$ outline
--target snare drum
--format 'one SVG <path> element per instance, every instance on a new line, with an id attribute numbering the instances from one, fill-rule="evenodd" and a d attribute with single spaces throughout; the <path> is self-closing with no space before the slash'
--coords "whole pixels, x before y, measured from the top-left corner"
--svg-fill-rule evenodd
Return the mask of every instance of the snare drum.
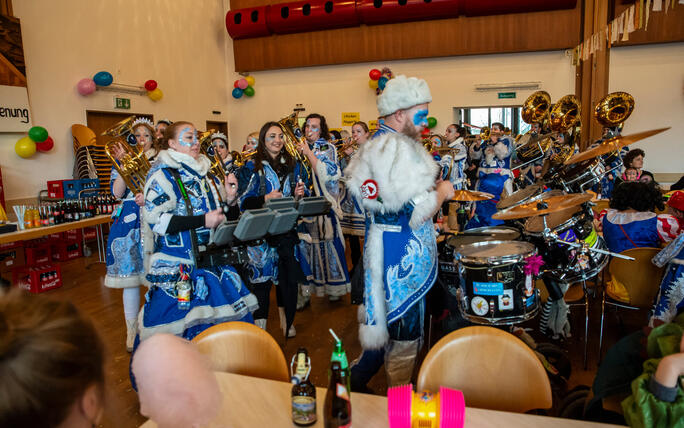
<path id="1" fill-rule="evenodd" d="M 525 223 L 525 234 L 540 250 L 545 262 L 545 274 L 558 281 L 569 283 L 590 279 L 598 274 L 608 262 L 608 255 L 589 251 L 584 254 L 578 248 L 574 248 L 561 243 L 547 242 L 543 237 L 544 224 L 542 217 L 531 217 Z M 587 247 L 608 250 L 605 241 L 597 233 L 593 226 L 593 215 L 591 209 L 580 207 L 574 207 L 569 209 L 552 213 L 546 216 L 547 227 L 557 234 L 560 239 L 571 242 L 583 242 Z"/>
<path id="2" fill-rule="evenodd" d="M 537 254 L 536 248 L 530 242 L 516 241 L 488 241 L 464 245 L 459 248 L 457 259 L 460 279 L 460 287 L 458 294 L 460 304 L 459 308 L 464 318 L 476 323 L 490 325 L 503 325 L 520 323 L 535 316 L 539 308 L 539 292 L 534 286 L 534 278 L 530 275 L 525 275 L 524 268 L 527 258 Z"/>

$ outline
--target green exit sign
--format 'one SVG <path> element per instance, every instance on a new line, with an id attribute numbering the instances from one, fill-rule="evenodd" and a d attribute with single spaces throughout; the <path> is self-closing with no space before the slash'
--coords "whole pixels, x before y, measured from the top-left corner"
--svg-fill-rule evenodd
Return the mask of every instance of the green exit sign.
<path id="1" fill-rule="evenodd" d="M 512 99 L 516 98 L 516 92 L 499 92 L 498 95 L 498 99 Z"/>
<path id="2" fill-rule="evenodd" d="M 122 109 L 130 109 L 130 99 L 126 98 L 123 98 L 115 97 L 115 108 Z"/>

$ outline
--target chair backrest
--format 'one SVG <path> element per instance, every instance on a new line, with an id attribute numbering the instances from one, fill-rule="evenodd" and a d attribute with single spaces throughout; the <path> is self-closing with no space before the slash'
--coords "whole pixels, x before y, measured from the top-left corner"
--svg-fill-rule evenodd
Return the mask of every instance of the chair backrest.
<path id="1" fill-rule="evenodd" d="M 658 248 L 643 247 L 645 248 L 634 248 L 623 251 L 621 254 L 635 258 L 635 260 L 626 260 L 618 258 L 613 258 L 609 265 L 609 272 L 612 278 L 617 279 L 625 288 L 629 295 L 630 300 L 629 304 L 635 307 L 644 308 L 650 308 L 658 292 L 664 269 L 654 265 L 650 260 L 661 250 Z"/>
<path id="2" fill-rule="evenodd" d="M 489 409 L 522 413 L 534 409 L 549 409 L 552 405 L 552 396 L 550 382 L 543 366 L 533 351 L 519 339 L 511 334 L 492 327 L 474 326 L 457 330 L 442 338 L 428 353 L 420 369 L 417 384 L 417 390 L 438 391 L 440 386 L 461 390 L 465 396 L 466 406 Z"/>
<path id="3" fill-rule="evenodd" d="M 208 356 L 211 362 L 213 370 L 269 379 L 290 382 L 290 376 L 286 360 L 280 347 L 270 334 L 252 324 L 244 322 L 229 322 L 215 325 L 204 331 L 191 341 L 196 344 L 200 352 Z"/>

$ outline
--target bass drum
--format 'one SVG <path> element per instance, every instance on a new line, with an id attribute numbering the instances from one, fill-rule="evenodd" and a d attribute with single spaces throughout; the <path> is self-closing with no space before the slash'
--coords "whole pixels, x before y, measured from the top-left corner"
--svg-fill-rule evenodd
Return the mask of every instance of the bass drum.
<path id="1" fill-rule="evenodd" d="M 524 269 L 528 258 L 537 254 L 536 248 L 530 242 L 516 241 L 488 241 L 464 245 L 459 248 L 458 266 L 460 281 L 460 289 L 458 290 L 459 308 L 464 318 L 475 323 L 489 325 L 503 325 L 520 323 L 535 316 L 539 308 L 539 292 L 534 286 L 534 277 L 525 274 Z"/>

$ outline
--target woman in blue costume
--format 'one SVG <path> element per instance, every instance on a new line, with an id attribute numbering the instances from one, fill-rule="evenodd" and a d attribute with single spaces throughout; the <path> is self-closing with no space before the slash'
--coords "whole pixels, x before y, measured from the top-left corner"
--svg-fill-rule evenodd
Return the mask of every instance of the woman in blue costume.
<path id="1" fill-rule="evenodd" d="M 211 135 L 211 143 L 214 150 L 219 156 L 222 160 L 225 172 L 232 171 L 233 167 L 233 157 L 228 147 L 228 140 L 226 135 L 221 132 L 216 132 Z"/>
<path id="2" fill-rule="evenodd" d="M 648 247 L 659 247 L 661 243 L 668 243 L 677 236 L 677 221 L 672 215 L 666 214 L 656 215 L 655 208 L 664 209 L 660 191 L 652 184 L 637 182 L 625 182 L 614 189 L 609 208 L 601 217 L 603 235 L 609 250 L 613 252 L 619 253 L 631 248 Z"/>
<path id="3" fill-rule="evenodd" d="M 340 222 L 344 235 L 348 237 L 351 252 L 352 270 L 355 269 L 361 257 L 360 239 L 365 233 L 365 217 L 361 201 L 357 200 L 347 191 L 345 186 L 341 182 L 340 186 L 341 198 L 340 206 L 343 213 L 343 216 Z M 352 139 L 360 148 L 370 137 L 369 128 L 365 122 L 359 121 L 352 125 Z M 343 174 L 352 157 L 356 152 L 353 147 L 349 147 L 340 161 L 340 167 Z"/>
<path id="4" fill-rule="evenodd" d="M 118 199 L 122 199 L 121 203 L 113 214 L 113 221 L 108 238 L 106 255 L 107 271 L 104 282 L 106 287 L 123 289 L 123 305 L 127 332 L 126 345 L 128 352 L 132 350 L 137 331 L 136 326 L 136 321 L 140 307 L 140 284 L 144 283 L 143 255 L 141 242 L 140 221 L 140 207 L 144 205 L 144 199 L 142 193 L 134 194 L 127 188 L 124 179 L 119 174 L 116 168 L 112 168 L 110 183 L 110 191 Z M 152 122 L 144 118 L 139 118 L 132 123 L 132 132 L 127 139 L 142 148 L 150 163 L 154 159 L 157 153 L 153 136 L 155 132 Z M 122 148 L 115 145 L 112 149 L 113 156 L 117 159 L 121 159 L 125 154 Z"/>
<path id="5" fill-rule="evenodd" d="M 512 184 L 512 174 L 510 168 L 510 164 L 514 149 L 514 145 L 511 139 L 503 136 L 503 123 L 493 123 L 491 127 L 490 139 L 483 143 L 481 158 L 478 173 L 478 179 L 475 190 L 493 194 L 495 199 L 475 202 L 474 217 L 466 224 L 466 229 L 503 224 L 501 220 L 495 220 L 490 217 L 497 211 L 496 204 L 504 190 L 509 194 L 513 193 Z"/>
<path id="6" fill-rule="evenodd" d="M 281 330 L 288 337 L 294 337 L 296 332 L 292 324 L 296 306 L 298 282 L 306 280 L 294 255 L 294 247 L 299 240 L 294 229 L 292 233 L 271 237 L 260 245 L 248 248 L 249 259 L 248 268 L 248 286 L 259 302 L 259 309 L 254 312 L 255 324 L 265 329 L 268 316 L 271 284 L 275 283 Z M 301 164 L 297 163 L 284 148 L 284 137 L 282 128 L 275 122 L 267 122 L 260 130 L 255 156 L 238 171 L 239 189 L 239 201 L 241 210 L 262 208 L 267 200 L 293 196 L 296 200 L 306 195 L 305 183 L 298 178 L 304 175 L 301 169 Z"/>
<path id="7" fill-rule="evenodd" d="M 237 217 L 237 184 L 233 175 L 227 176 L 225 189 L 205 176 L 210 166 L 210 160 L 201 154 L 196 130 L 190 122 L 176 122 L 165 130 L 165 136 L 169 149 L 161 152 L 149 173 L 145 187 L 145 206 L 143 212 L 143 220 L 150 228 L 153 235 L 154 250 L 150 257 L 146 257 L 147 279 L 151 286 L 139 318 L 139 337 L 141 341 L 156 333 L 168 333 L 191 339 L 211 325 L 231 321 L 254 321 L 251 314 L 257 307 L 256 299 L 243 284 L 235 269 L 227 264 L 203 268 L 195 266 L 195 247 L 209 243 L 211 230 L 224 221 L 225 217 L 218 205 L 219 191 L 227 194 L 222 198 L 230 207 L 229 217 Z"/>
<path id="8" fill-rule="evenodd" d="M 313 190 L 317 196 L 323 196 L 333 205 L 331 210 L 327 215 L 304 219 L 301 226 L 299 250 L 303 256 L 300 259 L 304 273 L 310 278 L 308 285 L 315 285 L 319 296 L 328 295 L 331 301 L 338 300 L 350 291 L 350 280 L 346 262 L 344 242 L 340 222 L 342 214 L 339 204 L 339 181 L 341 173 L 337 160 L 336 146 L 328 143 L 329 133 L 325 118 L 318 114 L 307 115 L 304 131 L 306 142 L 297 147 L 309 161 L 312 167 Z M 308 295 L 307 287 L 303 287 L 302 294 Z"/>

